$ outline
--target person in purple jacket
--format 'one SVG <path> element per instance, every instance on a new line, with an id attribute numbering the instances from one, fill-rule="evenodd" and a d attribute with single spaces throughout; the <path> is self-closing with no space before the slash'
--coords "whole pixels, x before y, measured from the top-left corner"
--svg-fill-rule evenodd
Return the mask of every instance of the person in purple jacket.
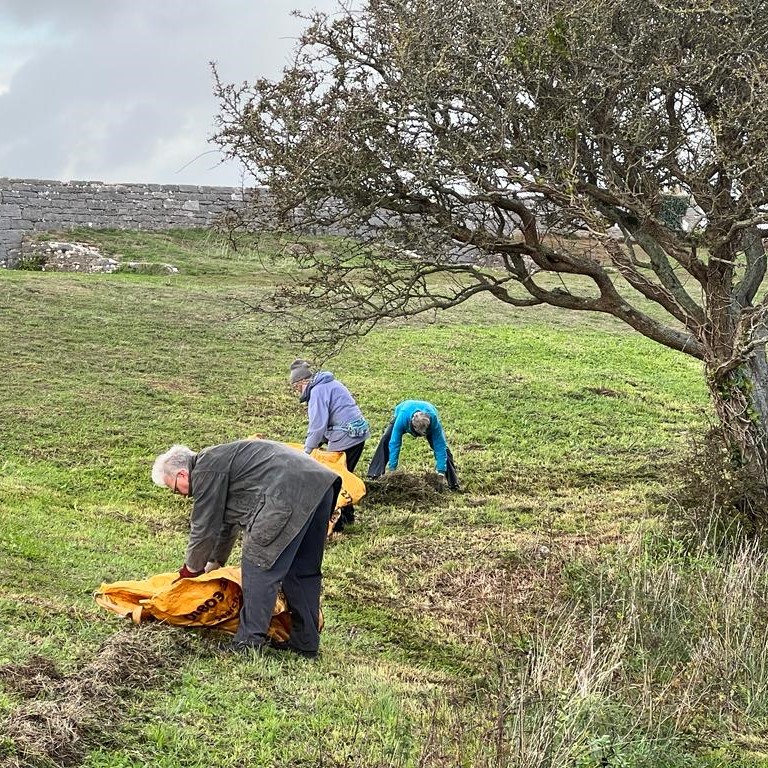
<path id="1" fill-rule="evenodd" d="M 307 454 L 327 443 L 327 450 L 345 453 L 346 466 L 349 471 L 353 472 L 361 456 L 366 441 L 370 436 L 370 427 L 350 391 L 328 371 L 314 372 L 307 360 L 297 359 L 290 365 L 289 382 L 291 387 L 299 395 L 300 403 L 307 403 L 309 424 L 304 449 Z M 333 529 L 338 531 L 354 521 L 354 508 L 351 504 L 342 508 L 340 517 Z"/>

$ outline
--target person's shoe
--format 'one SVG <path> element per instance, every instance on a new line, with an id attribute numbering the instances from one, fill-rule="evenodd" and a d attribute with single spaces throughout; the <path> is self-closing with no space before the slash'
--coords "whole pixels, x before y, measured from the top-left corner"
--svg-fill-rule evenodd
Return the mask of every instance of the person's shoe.
<path id="1" fill-rule="evenodd" d="M 227 654 L 245 654 L 252 653 L 256 655 L 262 655 L 267 647 L 267 643 L 263 642 L 233 641 L 221 648 L 221 652 Z"/>
<path id="2" fill-rule="evenodd" d="M 341 532 L 349 525 L 354 524 L 355 520 L 355 514 L 353 505 L 348 505 L 340 509 L 340 515 L 333 528 L 333 532 Z"/>
<path id="3" fill-rule="evenodd" d="M 279 641 L 271 640 L 269 643 L 269 647 L 277 651 L 293 653 L 301 657 L 313 660 L 317 659 L 319 655 L 319 651 L 312 651 L 298 648 L 288 643 L 288 641 Z"/>

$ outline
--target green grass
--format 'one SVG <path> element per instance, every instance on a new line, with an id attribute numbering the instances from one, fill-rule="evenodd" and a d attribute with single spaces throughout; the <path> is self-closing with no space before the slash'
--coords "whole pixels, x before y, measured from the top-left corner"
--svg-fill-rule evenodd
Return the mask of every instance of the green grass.
<path id="1" fill-rule="evenodd" d="M 768 766 L 768 656 L 763 638 L 768 567 L 758 550 L 689 553 L 661 519 L 673 469 L 710 416 L 699 363 L 653 344 L 609 318 L 562 313 L 544 306 L 523 312 L 485 299 L 437 317 L 378 330 L 329 364 L 356 395 L 379 437 L 399 399 L 419 396 L 438 405 L 458 466 L 463 490 L 432 503 L 372 501 L 359 505 L 358 523 L 327 549 L 325 568 L 323 655 L 316 666 L 295 660 L 225 658 L 210 634 L 157 627 L 149 637 L 172 662 L 146 686 L 116 687 L 111 705 L 96 699 L 90 716 L 110 728 L 82 727 L 79 761 L 84 766 L 605 766 Z M 0 447 L 0 666 L 45 656 L 71 678 L 121 632 L 140 632 L 96 607 L 91 593 L 103 581 L 142 577 L 181 566 L 190 504 L 153 486 L 148 475 L 154 456 L 176 441 L 197 448 L 258 433 L 280 440 L 301 440 L 306 417 L 286 386 L 290 360 L 311 353 L 265 336 L 238 299 L 254 300 L 274 282 L 256 250 L 233 253 L 211 234 L 195 232 L 152 234 L 89 231 L 76 235 L 133 261 L 174 263 L 178 275 L 0 272 Z M 419 474 L 432 467 L 425 441 L 405 441 L 402 470 Z M 0 677 L 0 717 L 9 722 L 30 703 Z M 45 760 L 21 756 L 0 725 L 0 761 Z M 279 240 L 264 236 L 260 248 L 280 250 Z M 373 439 L 362 458 L 364 468 L 376 444 Z M 56 686 L 39 695 L 55 702 Z"/>

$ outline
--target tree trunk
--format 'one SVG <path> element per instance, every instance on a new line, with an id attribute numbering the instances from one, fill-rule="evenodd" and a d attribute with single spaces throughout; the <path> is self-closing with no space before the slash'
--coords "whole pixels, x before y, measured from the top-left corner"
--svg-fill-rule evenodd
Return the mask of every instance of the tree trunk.
<path id="1" fill-rule="evenodd" d="M 741 364 L 724 374 L 719 373 L 714 366 L 708 365 L 710 390 L 725 438 L 732 455 L 734 465 L 746 471 L 748 478 L 762 490 L 768 490 L 768 363 L 764 347 L 758 347 Z"/>

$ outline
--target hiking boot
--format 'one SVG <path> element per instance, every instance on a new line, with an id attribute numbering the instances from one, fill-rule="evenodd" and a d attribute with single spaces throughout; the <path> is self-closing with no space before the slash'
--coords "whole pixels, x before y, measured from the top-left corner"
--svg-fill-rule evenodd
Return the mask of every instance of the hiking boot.
<path id="1" fill-rule="evenodd" d="M 315 660 L 319 657 L 319 653 L 317 650 L 313 651 L 309 650 L 301 649 L 290 644 L 286 641 L 279 641 L 271 640 L 269 643 L 269 647 L 277 651 L 289 652 L 304 658 Z"/>
<path id="2" fill-rule="evenodd" d="M 240 654 L 245 654 L 252 653 L 255 655 L 263 655 L 267 647 L 268 647 L 266 642 L 233 641 L 221 648 L 221 652 L 227 654 L 231 654 L 235 653 Z"/>
<path id="3" fill-rule="evenodd" d="M 342 532 L 346 526 L 354 524 L 355 520 L 355 514 L 353 505 L 348 505 L 340 509 L 340 515 L 333 527 L 333 532 Z"/>

